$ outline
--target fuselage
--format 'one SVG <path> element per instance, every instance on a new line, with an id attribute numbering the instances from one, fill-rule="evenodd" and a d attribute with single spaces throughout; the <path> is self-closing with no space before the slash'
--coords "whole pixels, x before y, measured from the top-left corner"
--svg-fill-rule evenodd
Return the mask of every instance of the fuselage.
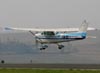
<path id="1" fill-rule="evenodd" d="M 79 40 L 82 40 L 86 38 L 86 33 L 84 32 L 74 32 L 72 33 L 55 33 L 52 35 L 53 34 L 48 34 L 46 35 L 42 33 L 38 33 L 36 34 L 37 40 L 38 42 L 43 43 L 56 43 L 67 42 Z"/>

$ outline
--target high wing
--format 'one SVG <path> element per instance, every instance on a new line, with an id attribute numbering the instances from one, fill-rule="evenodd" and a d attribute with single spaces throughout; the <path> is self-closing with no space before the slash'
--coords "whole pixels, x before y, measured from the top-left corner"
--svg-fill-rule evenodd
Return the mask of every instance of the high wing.
<path id="1" fill-rule="evenodd" d="M 48 31 L 61 32 L 70 32 L 79 31 L 79 28 L 57 28 L 53 29 L 47 28 L 49 29 L 36 28 L 18 28 L 8 27 L 3 28 L 6 30 L 15 30 L 28 31 L 39 32 Z M 88 26 L 87 31 L 94 30 L 98 30 L 95 28 L 89 27 Z"/>
<path id="2" fill-rule="evenodd" d="M 87 27 L 86 31 L 94 30 L 98 30 L 96 28 L 88 27 L 88 22 L 87 24 L 86 20 L 84 20 L 80 28 L 52 28 L 54 29 L 50 28 L 46 29 L 45 27 L 45 29 L 41 28 L 20 28 L 6 27 L 3 29 L 8 30 L 15 30 L 28 31 L 41 32 L 45 31 L 50 32 L 48 31 L 59 32 L 68 32 L 81 31 L 81 28 L 83 31 L 84 27 Z"/>

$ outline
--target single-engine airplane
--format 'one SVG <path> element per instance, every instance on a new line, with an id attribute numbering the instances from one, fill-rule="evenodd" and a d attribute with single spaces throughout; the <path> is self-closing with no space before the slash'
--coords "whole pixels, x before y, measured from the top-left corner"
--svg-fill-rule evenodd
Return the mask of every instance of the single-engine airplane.
<path id="1" fill-rule="evenodd" d="M 19 30 L 26 31 L 30 32 L 34 37 L 35 35 L 35 39 L 36 45 L 37 47 L 39 42 L 41 45 L 39 49 L 41 50 L 45 50 L 48 46 L 47 44 L 57 44 L 59 50 L 60 49 L 64 48 L 64 45 L 60 44 L 63 42 L 68 42 L 80 40 L 86 39 L 88 36 L 87 35 L 87 31 L 90 30 L 95 30 L 97 29 L 88 27 L 88 23 L 86 21 L 86 19 L 82 24 L 80 28 L 68 28 L 58 29 L 60 28 L 52 29 L 49 28 L 47 29 L 31 28 L 17 28 L 9 27 L 5 27 L 6 30 Z M 92 38 L 96 38 L 94 37 L 89 37 Z M 35 32 L 37 33 L 34 33 Z"/>

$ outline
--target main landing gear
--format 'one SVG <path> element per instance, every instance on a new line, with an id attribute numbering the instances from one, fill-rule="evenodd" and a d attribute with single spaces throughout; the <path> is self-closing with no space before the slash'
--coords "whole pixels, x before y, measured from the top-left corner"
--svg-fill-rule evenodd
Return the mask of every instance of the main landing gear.
<path id="1" fill-rule="evenodd" d="M 42 50 L 46 50 L 44 49 L 48 48 L 48 45 L 41 44 L 41 47 L 38 49 Z M 56 44 L 58 45 L 58 49 L 60 50 L 65 47 L 63 46 L 65 45 L 62 45 Z"/>
<path id="2" fill-rule="evenodd" d="M 42 50 L 44 50 L 49 47 L 47 45 L 43 45 L 42 43 L 42 46 L 38 49 Z M 64 48 L 64 45 L 58 45 L 58 49 L 62 50 L 60 49 Z"/>

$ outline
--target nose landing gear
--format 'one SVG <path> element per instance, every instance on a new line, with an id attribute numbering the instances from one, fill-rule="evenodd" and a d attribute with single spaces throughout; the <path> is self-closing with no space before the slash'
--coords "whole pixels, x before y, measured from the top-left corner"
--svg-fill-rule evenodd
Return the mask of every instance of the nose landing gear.
<path id="1" fill-rule="evenodd" d="M 40 50 L 44 50 L 49 47 L 46 45 L 42 45 L 42 47 L 40 47 Z"/>
<path id="2" fill-rule="evenodd" d="M 64 45 L 58 45 L 58 49 L 60 49 L 64 48 Z"/>

